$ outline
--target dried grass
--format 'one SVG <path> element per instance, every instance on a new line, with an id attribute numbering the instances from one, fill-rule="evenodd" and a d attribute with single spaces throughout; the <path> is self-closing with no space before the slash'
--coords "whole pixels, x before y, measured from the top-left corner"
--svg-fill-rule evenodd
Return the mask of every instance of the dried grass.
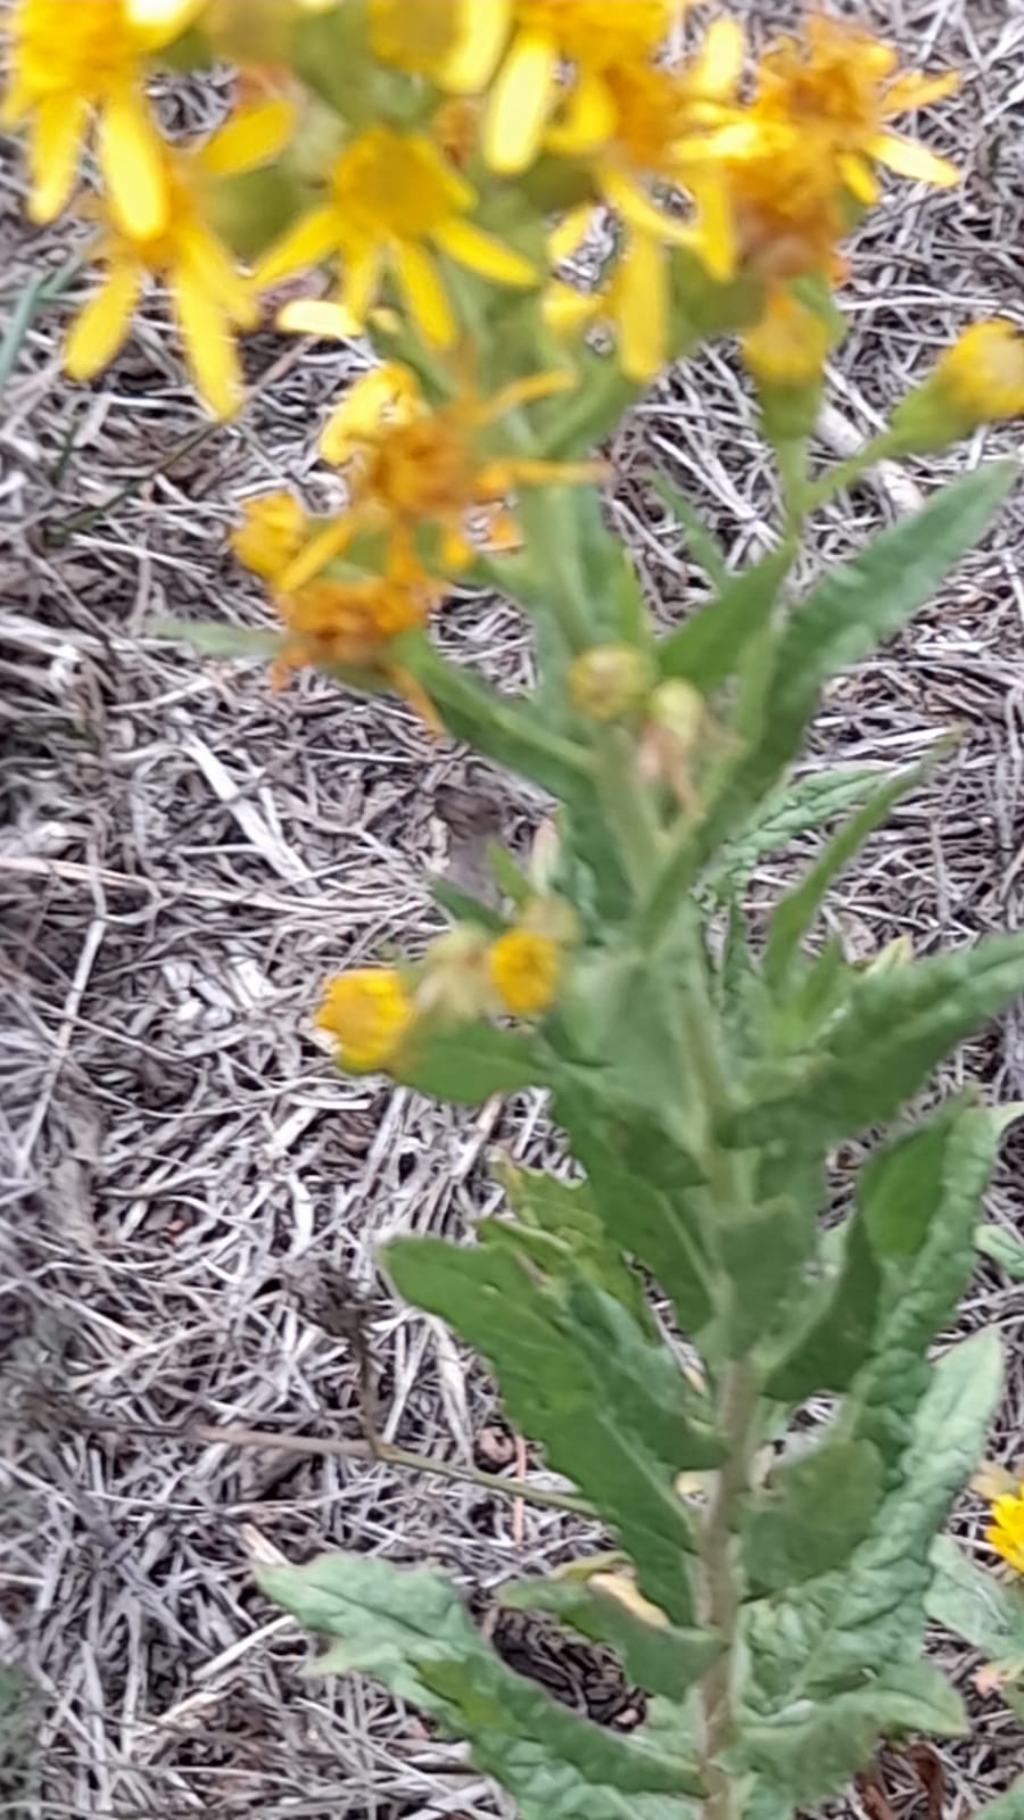
<path id="1" fill-rule="evenodd" d="M 43 1739 L 24 1801 L 0 1766 L 0 1812 L 125 1820 L 256 1813 L 264 1820 L 393 1820 L 506 1812 L 461 1756 L 370 1683 L 300 1681 L 306 1644 L 253 1590 L 249 1544 L 305 1555 L 321 1542 L 447 1567 L 481 1604 L 502 1579 L 562 1562 L 589 1539 L 579 1519 L 336 1452 L 285 1452 L 211 1441 L 211 1424 L 358 1442 L 366 1349 L 387 1437 L 457 1463 L 502 1469 L 510 1451 L 486 1377 L 437 1325 L 393 1304 L 373 1265 L 378 1242 L 398 1230 L 461 1234 L 497 1199 L 484 1165 L 492 1143 L 537 1163 L 551 1150 L 541 1104 L 529 1096 L 469 1118 L 331 1071 L 310 1033 L 307 1012 L 324 973 L 394 943 L 416 946 L 434 926 L 424 871 L 476 864 L 481 817 L 523 846 L 541 811 L 531 795 L 429 739 L 403 706 L 350 700 L 315 675 L 276 695 L 258 666 L 200 661 L 146 632 L 159 613 L 262 627 L 265 609 L 225 554 L 224 535 L 240 496 L 285 481 L 322 500 L 312 433 L 327 403 L 363 361 L 361 350 L 302 355 L 267 330 L 247 354 L 259 393 L 239 425 L 205 437 L 164 320 L 154 313 L 101 386 L 82 392 L 61 382 L 58 337 L 84 279 L 28 328 L 0 419 L 0 625 L 4 1054 L 3 1378 L 8 1417 L 4 1648 L 38 1687 Z M 864 952 L 903 932 L 923 951 L 1021 924 L 1024 683 L 1019 499 L 912 632 L 829 690 L 811 761 L 905 762 L 954 725 L 963 733 L 957 755 L 901 809 L 833 899 L 832 924 Z M 928 197 L 906 189 L 859 247 L 826 439 L 837 448 L 864 435 L 933 347 L 978 313 L 1024 318 L 1021 245 L 1024 12 L 999 0 L 897 0 L 873 11 L 916 60 L 969 66 L 964 92 L 933 127 L 968 173 L 962 192 Z M 739 563 L 764 547 L 772 482 L 733 363 L 718 351 L 700 371 L 673 373 L 618 436 L 614 509 L 668 621 L 703 587 L 646 476 L 656 463 L 688 489 Z M 998 1701 L 973 1698 L 974 1736 L 923 1758 L 887 1753 L 879 1772 L 895 1813 L 966 1816 L 1020 1768 L 1024 1736 Z M 961 1316 L 962 1331 L 995 1322 L 1008 1340 L 1011 1376 L 991 1452 L 1008 1463 L 1024 1452 L 1024 1294 L 983 1264 Z M 843 554 L 964 456 L 866 483 L 821 519 L 816 561 Z M 529 639 L 516 613 L 492 600 L 458 604 L 447 622 L 460 651 L 510 687 L 529 677 Z M 29 231 L 20 218 L 22 174 L 12 154 L 1 174 L 7 307 L 68 256 L 68 230 Z M 1024 1023 L 1016 1012 L 950 1068 L 1006 1100 L 1024 1095 Z M 540 1632 L 526 1642 L 534 1668 L 586 1706 L 588 1669 Z M 1020 1140 L 1009 1142 L 990 1213 L 1020 1226 Z M 976 1659 L 939 1637 L 937 1651 L 969 1689 Z M 878 1795 L 863 1787 L 830 1811 L 878 1819 Z M 760 869 L 754 898 L 767 902 L 793 857 Z M 956 1521 L 980 1549 L 981 1506 L 969 1498 Z M 209 88 L 187 97 L 193 123 L 220 104 Z M 1013 438 L 987 435 L 967 451 L 970 462 Z M 61 524 L 88 509 L 96 517 L 62 539 Z M 792 11 L 762 7 L 758 28 Z"/>

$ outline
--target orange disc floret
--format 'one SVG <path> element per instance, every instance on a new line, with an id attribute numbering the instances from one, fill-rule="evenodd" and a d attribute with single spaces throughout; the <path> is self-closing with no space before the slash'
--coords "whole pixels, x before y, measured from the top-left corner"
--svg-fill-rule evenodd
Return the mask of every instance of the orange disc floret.
<path id="1" fill-rule="evenodd" d="M 556 996 L 562 972 L 562 955 L 559 945 L 549 936 L 522 928 L 514 928 L 496 939 L 488 950 L 488 970 L 492 984 L 504 1009 L 516 1016 L 529 1017 L 540 1015 L 550 1007 Z"/>

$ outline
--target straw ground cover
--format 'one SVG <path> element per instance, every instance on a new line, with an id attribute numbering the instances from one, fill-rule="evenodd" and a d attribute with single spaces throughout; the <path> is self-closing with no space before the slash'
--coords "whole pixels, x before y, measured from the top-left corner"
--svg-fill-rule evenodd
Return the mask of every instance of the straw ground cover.
<path id="1" fill-rule="evenodd" d="M 431 740 L 402 706 L 349 701 L 314 676 L 275 694 L 260 666 L 202 661 L 152 635 L 160 614 L 262 625 L 256 597 L 224 552 L 235 501 L 275 480 L 296 483 L 314 506 L 332 497 L 310 435 L 329 398 L 365 364 L 360 351 L 303 355 L 268 329 L 248 346 L 255 401 L 233 429 L 205 432 L 162 324 L 146 324 L 101 388 L 72 393 L 59 380 L 58 336 L 78 279 L 52 280 L 72 250 L 66 232 L 29 233 L 20 223 L 20 171 L 11 158 L 3 194 L 9 365 L 3 426 L 4 903 L 7 1048 L 7 1406 L 10 1416 L 8 1653 L 28 1669 L 44 1711 L 28 1810 L 41 1816 L 225 1813 L 398 1816 L 500 1812 L 486 1787 L 417 1721 L 367 1685 L 300 1682 L 304 1645 L 253 1591 L 248 1555 L 333 1543 L 455 1570 L 487 1624 L 492 1590 L 506 1577 L 558 1565 L 586 1538 L 578 1518 L 501 1493 L 470 1473 L 549 1479 L 498 1419 L 488 1382 L 439 1329 L 388 1302 L 372 1259 L 380 1239 L 408 1230 L 456 1233 L 498 1199 L 485 1168 L 492 1147 L 533 1162 L 555 1155 L 541 1103 L 524 1097 L 462 1120 L 409 1096 L 331 1075 L 307 1017 L 321 977 L 399 940 L 413 950 L 436 926 L 421 880 L 429 868 L 471 883 L 492 828 L 524 850 L 543 828 L 545 809 Z M 897 933 L 925 951 L 1020 923 L 1021 615 L 1019 504 L 910 636 L 832 690 L 812 762 L 905 763 L 951 726 L 963 735 L 955 760 L 903 807 L 835 901 L 844 935 L 867 954 Z M 966 170 L 965 188 L 944 199 L 903 193 L 878 238 L 861 244 L 850 293 L 853 330 L 837 364 L 842 410 L 822 426 L 834 447 L 871 432 L 880 408 L 966 319 L 999 312 L 1020 319 L 1021 21 L 992 3 L 879 10 L 917 62 L 967 65 L 965 90 L 934 130 Z M 768 497 L 743 386 L 717 356 L 714 439 L 681 371 L 650 397 L 616 442 L 614 506 L 669 621 L 702 592 L 705 578 L 648 478 L 658 468 L 689 492 L 737 563 L 764 545 Z M 969 1744 L 884 1759 L 849 1811 L 967 1813 L 1012 1776 L 1024 1739 L 997 1698 L 980 1699 Z M 638 1704 L 602 1661 L 501 1621 L 509 1658 L 609 1724 L 629 1725 Z M 998 1325 L 1017 1352 L 992 1456 L 1013 1463 L 1024 1431 L 1020 1286 L 983 1264 L 962 1326 Z M 503 604 L 467 597 L 445 617 L 450 644 L 512 686 L 528 674 L 525 628 Z M 936 462 L 885 474 L 821 518 L 820 557 L 836 555 L 938 478 Z M 1014 1018 L 957 1064 L 1003 1099 L 1024 1096 L 1024 1033 Z M 459 1476 L 423 1478 L 365 1458 L 362 1416 L 372 1402 L 387 1441 L 443 1459 Z M 989 1212 L 1009 1229 L 1020 1216 L 1020 1139 L 1009 1143 Z M 185 96 L 191 126 L 219 114 L 216 81 Z M 957 1519 L 964 1536 L 980 1536 L 982 1505 L 968 1500 Z M 758 874 L 766 898 L 794 854 Z M 959 1657 L 960 1680 L 970 1687 L 978 1658 Z"/>

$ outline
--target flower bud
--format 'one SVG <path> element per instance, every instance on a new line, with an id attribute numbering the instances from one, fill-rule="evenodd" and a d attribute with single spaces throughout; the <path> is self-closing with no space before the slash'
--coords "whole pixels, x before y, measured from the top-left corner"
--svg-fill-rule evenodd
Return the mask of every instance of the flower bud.
<path id="1" fill-rule="evenodd" d="M 647 697 L 653 680 L 651 665 L 645 653 L 630 645 L 611 643 L 590 647 L 574 659 L 568 672 L 568 690 L 573 706 L 588 719 L 604 724 L 622 720 L 636 711 Z"/>
<path id="2" fill-rule="evenodd" d="M 834 337 L 825 317 L 804 304 L 787 289 L 772 290 L 760 320 L 741 337 L 744 362 L 757 384 L 767 433 L 775 441 L 793 440 L 808 434 L 813 427 L 819 407 L 824 367 Z"/>
<path id="3" fill-rule="evenodd" d="M 416 1010 L 425 1015 L 438 1016 L 443 1022 L 455 1024 L 474 1021 L 488 1008 L 490 1000 L 490 983 L 487 969 L 488 937 L 484 929 L 464 923 L 431 942 L 425 957 L 423 975 L 415 993 Z"/>
<path id="4" fill-rule="evenodd" d="M 945 447 L 983 424 L 1002 421 L 1024 414 L 1024 339 L 1009 321 L 995 320 L 972 324 L 953 345 L 942 353 L 931 375 L 904 399 L 893 414 L 891 428 L 900 448 L 907 452 L 925 452 Z"/>

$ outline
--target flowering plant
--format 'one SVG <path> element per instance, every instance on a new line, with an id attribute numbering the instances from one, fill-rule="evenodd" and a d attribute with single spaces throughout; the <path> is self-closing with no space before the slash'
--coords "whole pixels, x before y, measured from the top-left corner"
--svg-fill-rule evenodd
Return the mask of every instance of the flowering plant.
<path id="1" fill-rule="evenodd" d="M 315 663 L 353 688 L 401 693 L 435 733 L 465 740 L 557 801 L 557 838 L 526 872 L 496 852 L 497 907 L 438 886 L 451 926 L 416 960 L 343 974 L 328 984 L 318 1018 L 346 1070 L 371 1071 L 460 1103 L 542 1088 L 580 1170 L 570 1178 L 510 1172 L 505 1213 L 477 1225 L 474 1245 L 399 1239 L 383 1260 L 400 1294 L 451 1323 L 492 1366 L 509 1412 L 613 1538 L 614 1553 L 503 1591 L 510 1605 L 545 1611 L 612 1649 L 650 1697 L 643 1726 L 623 1738 L 564 1710 L 498 1660 L 442 1577 L 345 1555 L 262 1572 L 264 1589 L 334 1644 L 318 1668 L 373 1673 L 426 1711 L 510 1791 L 524 1819 L 771 1820 L 839 1789 L 881 1735 L 964 1729 L 960 1700 L 920 1655 L 938 1529 L 979 1454 L 1001 1379 L 997 1337 L 985 1334 L 928 1362 L 971 1271 L 976 1210 L 1007 1117 L 965 1095 L 874 1144 L 846 1220 L 824 1230 L 828 1157 L 837 1143 L 896 1119 L 947 1050 L 1024 988 L 1024 937 L 919 961 L 898 945 L 854 966 L 835 937 L 807 945 L 829 884 L 922 771 L 789 778 L 825 683 L 905 623 L 986 527 L 1015 476 L 1006 462 L 976 469 L 802 595 L 791 579 L 808 515 L 880 456 L 927 451 L 1024 408 L 1024 347 L 1002 322 L 968 328 L 858 458 L 812 476 L 807 450 L 841 323 L 842 239 L 880 199 L 879 171 L 950 185 L 956 171 L 891 124 L 950 91 L 952 79 L 901 72 L 889 47 L 819 14 L 748 68 L 742 29 L 727 18 L 694 35 L 677 0 L 79 0 L 19 0 L 6 116 L 29 132 L 30 211 L 45 221 L 70 201 L 81 147 L 96 140 L 101 280 L 69 334 L 68 371 L 87 380 L 115 356 L 145 282 L 165 281 L 199 392 L 223 416 L 243 401 L 235 338 L 277 291 L 283 328 L 315 337 L 368 335 L 380 359 L 326 422 L 320 448 L 347 484 L 345 511 L 316 521 L 287 493 L 250 501 L 235 537 L 236 555 L 266 582 L 281 623 L 275 668 Z M 778 463 L 783 511 L 771 554 L 735 575 L 704 545 L 714 598 L 671 633 L 658 637 L 636 570 L 601 514 L 602 444 L 629 404 L 669 363 L 721 335 L 736 335 Z M 457 582 L 499 589 L 530 616 L 539 678 L 531 696 L 501 695 L 439 650 L 430 627 Z M 200 146 L 167 143 L 144 85 L 154 62 L 191 70 L 220 57 L 240 70 L 231 116 Z M 758 855 L 850 811 L 754 942 L 744 920 L 744 881 Z M 584 283 L 572 261 L 606 214 L 617 230 L 606 268 Z M 1020 1500 L 1005 1494 L 996 1512 L 997 1546 L 1021 1567 Z M 811 1430 L 798 1412 L 823 1395 L 834 1413 Z"/>

